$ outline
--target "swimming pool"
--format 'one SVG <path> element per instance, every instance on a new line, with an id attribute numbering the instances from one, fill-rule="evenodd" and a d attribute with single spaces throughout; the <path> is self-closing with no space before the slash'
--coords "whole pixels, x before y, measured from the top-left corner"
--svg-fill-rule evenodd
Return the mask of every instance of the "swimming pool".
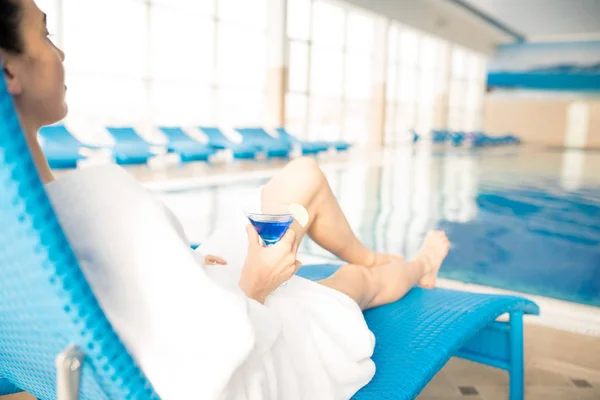
<path id="1" fill-rule="evenodd" d="M 600 153 L 527 149 L 496 149 L 472 151 L 422 146 L 390 151 L 376 161 L 327 169 L 326 174 L 354 230 L 365 243 L 378 251 L 402 253 L 409 257 L 417 251 L 426 232 L 436 227 L 446 231 L 453 245 L 440 275 L 449 279 L 559 299 L 594 306 L 600 306 L 600 171 Z M 180 216 L 190 237 L 197 242 L 205 239 L 235 205 L 236 200 L 266 180 L 241 178 L 238 182 L 160 194 L 161 198 Z M 331 258 L 329 254 L 307 239 L 300 251 L 320 257 Z"/>

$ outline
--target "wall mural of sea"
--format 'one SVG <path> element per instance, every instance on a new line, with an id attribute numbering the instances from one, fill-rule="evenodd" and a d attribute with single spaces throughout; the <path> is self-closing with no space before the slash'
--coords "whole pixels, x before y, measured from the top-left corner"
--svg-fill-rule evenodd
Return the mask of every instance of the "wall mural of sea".
<path id="1" fill-rule="evenodd" d="M 590 41 L 588 42 L 533 43 L 520 43 L 500 45 L 489 65 L 488 80 L 489 89 L 502 88 L 568 91 L 594 92 L 600 95 L 600 41 Z"/>

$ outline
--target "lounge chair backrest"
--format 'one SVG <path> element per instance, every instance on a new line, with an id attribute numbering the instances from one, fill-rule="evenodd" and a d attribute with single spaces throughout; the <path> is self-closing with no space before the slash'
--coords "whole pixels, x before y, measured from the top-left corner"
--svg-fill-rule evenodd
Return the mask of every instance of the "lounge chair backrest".
<path id="1" fill-rule="evenodd" d="M 178 127 L 159 127 L 160 131 L 165 135 L 170 143 L 177 142 L 185 142 L 187 143 L 195 141 L 185 133 L 182 128 Z"/>
<path id="2" fill-rule="evenodd" d="M 77 346 L 85 355 L 82 366 L 74 369 L 82 371 L 80 392 L 83 399 L 156 398 L 152 388 L 114 332 L 92 292 L 65 237 L 41 183 L 27 146 L 10 96 L 7 91 L 4 79 L 0 80 L 0 211 L 0 377 L 41 399 L 57 399 L 55 358 L 69 346 Z"/>
<path id="3" fill-rule="evenodd" d="M 148 143 L 141 137 L 137 134 L 134 128 L 130 127 L 106 127 L 107 131 L 113 136 L 117 145 L 122 144 L 141 144 L 148 145 Z"/>
<path id="4" fill-rule="evenodd" d="M 298 140 L 291 135 L 290 135 L 285 128 L 281 127 L 276 129 L 276 131 L 279 135 L 280 140 L 290 144 L 292 144 Z"/>
<path id="5" fill-rule="evenodd" d="M 204 133 L 208 138 L 210 143 L 217 144 L 231 144 L 232 142 L 223 134 L 219 128 L 211 127 L 199 127 L 200 131 Z"/>
<path id="6" fill-rule="evenodd" d="M 268 134 L 264 129 L 260 128 L 238 128 L 237 131 L 243 136 L 244 140 L 248 139 L 252 141 L 261 141 L 267 143 L 278 143 L 279 140 Z"/>
<path id="7" fill-rule="evenodd" d="M 47 145 L 51 145 L 55 144 L 60 145 L 80 147 L 85 146 L 80 141 L 71 134 L 64 124 L 58 124 L 41 128 L 39 132 L 40 136 L 43 138 Z"/>

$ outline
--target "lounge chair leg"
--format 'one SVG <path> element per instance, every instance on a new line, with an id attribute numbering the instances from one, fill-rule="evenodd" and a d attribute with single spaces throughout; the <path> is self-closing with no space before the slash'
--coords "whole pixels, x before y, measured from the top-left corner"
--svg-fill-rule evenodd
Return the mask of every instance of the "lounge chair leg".
<path id="1" fill-rule="evenodd" d="M 76 346 L 71 345 L 56 357 L 57 379 L 57 400 L 77 400 L 79 397 L 81 372 L 84 355 Z"/>
<path id="2" fill-rule="evenodd" d="M 509 377 L 510 381 L 509 394 L 509 400 L 522 400 L 524 397 L 524 367 L 523 344 L 523 311 L 516 311 L 510 314 L 510 364 Z"/>

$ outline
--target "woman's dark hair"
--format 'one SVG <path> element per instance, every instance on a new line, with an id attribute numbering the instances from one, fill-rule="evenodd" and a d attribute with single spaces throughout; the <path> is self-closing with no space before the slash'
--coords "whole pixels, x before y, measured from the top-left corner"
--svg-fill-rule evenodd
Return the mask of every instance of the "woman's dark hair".
<path id="1" fill-rule="evenodd" d="M 22 10 L 18 1 L 12 0 L 0 0 L 0 49 L 19 54 L 23 52 L 23 46 L 20 29 L 20 25 Z"/>

